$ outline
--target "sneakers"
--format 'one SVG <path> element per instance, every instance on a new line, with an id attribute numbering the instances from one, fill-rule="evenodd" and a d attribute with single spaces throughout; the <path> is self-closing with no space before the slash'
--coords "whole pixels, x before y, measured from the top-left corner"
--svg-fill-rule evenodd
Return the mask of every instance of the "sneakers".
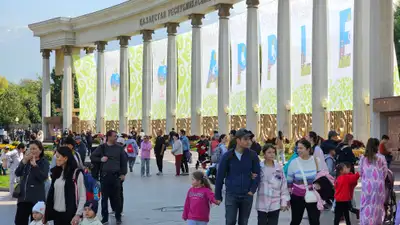
<path id="1" fill-rule="evenodd" d="M 101 223 L 104 225 L 108 225 L 110 223 L 107 221 L 103 221 L 102 219 Z"/>
<path id="2" fill-rule="evenodd" d="M 162 172 L 159 172 L 155 175 L 160 176 L 164 175 L 163 174 Z"/>
<path id="3" fill-rule="evenodd" d="M 116 222 L 117 225 L 118 225 L 122 224 L 122 220 L 121 219 L 117 219 Z"/>

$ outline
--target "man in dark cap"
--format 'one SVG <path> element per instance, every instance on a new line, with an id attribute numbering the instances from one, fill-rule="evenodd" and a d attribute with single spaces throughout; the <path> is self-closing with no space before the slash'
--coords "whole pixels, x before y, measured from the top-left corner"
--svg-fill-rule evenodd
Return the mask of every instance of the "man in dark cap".
<path id="1" fill-rule="evenodd" d="M 329 154 L 329 153 L 332 149 L 336 149 L 336 148 L 339 143 L 340 142 L 338 133 L 336 131 L 332 130 L 328 132 L 328 140 L 326 140 L 323 142 L 322 142 L 321 146 L 320 146 L 324 153 L 325 154 Z"/>

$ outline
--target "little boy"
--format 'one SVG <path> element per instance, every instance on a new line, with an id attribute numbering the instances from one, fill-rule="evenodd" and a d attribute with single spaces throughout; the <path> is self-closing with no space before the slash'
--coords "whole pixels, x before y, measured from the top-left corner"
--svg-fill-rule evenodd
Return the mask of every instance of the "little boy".
<path id="1" fill-rule="evenodd" d="M 84 218 L 80 225 L 102 225 L 101 221 L 96 217 L 96 216 L 98 209 L 98 202 L 95 200 L 89 200 L 91 201 L 87 201 L 84 206 Z"/>
<path id="2" fill-rule="evenodd" d="M 33 221 L 31 221 L 30 225 L 45 225 L 42 222 L 43 217 L 45 212 L 45 203 L 41 201 L 37 203 L 36 203 L 32 209 L 32 213 Z"/>
<path id="3" fill-rule="evenodd" d="M 336 166 L 335 153 L 335 149 L 330 149 L 329 153 L 325 155 L 325 161 L 327 165 L 329 172 L 330 175 L 334 177 L 336 176 Z"/>

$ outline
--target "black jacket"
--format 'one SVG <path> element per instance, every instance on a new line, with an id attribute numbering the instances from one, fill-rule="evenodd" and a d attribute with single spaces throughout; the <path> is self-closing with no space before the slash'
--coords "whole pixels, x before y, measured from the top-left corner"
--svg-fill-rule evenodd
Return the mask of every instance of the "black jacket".
<path id="1" fill-rule="evenodd" d="M 116 145 L 111 145 L 111 146 L 106 143 L 106 144 L 99 145 L 96 150 L 92 153 L 90 158 L 92 163 L 98 163 L 102 163 L 102 168 L 102 172 L 111 173 L 118 173 L 122 175 L 126 175 L 127 171 L 127 155 L 122 146 Z M 104 156 L 108 156 L 108 161 L 103 163 L 101 162 L 101 158 Z M 104 150 L 104 154 L 103 156 L 103 152 Z"/>
<path id="2" fill-rule="evenodd" d="M 352 165 L 354 165 L 356 161 L 356 158 L 352 150 L 351 146 L 345 145 L 341 143 L 337 146 L 336 151 L 336 164 L 343 163 L 349 163 Z"/>
<path id="3" fill-rule="evenodd" d="M 339 142 L 332 140 L 327 140 L 323 142 L 322 142 L 321 146 L 320 146 L 323 151 L 324 154 L 329 154 L 330 150 L 335 150 L 337 147 Z"/>
<path id="4" fill-rule="evenodd" d="M 21 177 L 20 186 L 20 194 L 18 198 L 18 202 L 29 202 L 35 204 L 39 201 L 45 201 L 45 182 L 48 178 L 49 170 L 49 162 L 43 157 L 36 161 L 37 167 L 32 167 L 30 163 L 25 164 L 21 161 L 18 167 L 15 172 L 16 177 Z"/>

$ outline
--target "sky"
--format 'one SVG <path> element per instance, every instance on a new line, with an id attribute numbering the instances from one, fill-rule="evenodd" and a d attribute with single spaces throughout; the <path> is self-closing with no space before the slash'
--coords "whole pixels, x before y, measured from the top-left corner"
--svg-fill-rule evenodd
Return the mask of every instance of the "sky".
<path id="1" fill-rule="evenodd" d="M 33 32 L 28 27 L 29 24 L 57 17 L 75 17 L 92 12 L 97 11 L 123 2 L 126 0 L 70 0 L 66 1 L 58 0 L 37 0 L 33 1 L 23 0 L 0 0 L 0 76 L 6 77 L 9 82 L 17 83 L 22 79 L 35 79 L 42 74 L 42 57 L 40 51 L 40 39 L 33 36 Z M 218 20 L 217 11 L 206 15 L 204 26 Z M 166 29 L 158 29 L 152 38 L 155 40 L 166 38 Z M 244 1 L 235 6 L 231 14 L 232 16 L 245 10 L 245 6 Z M 190 31 L 190 21 L 180 24 L 179 33 Z M 113 41 L 108 44 L 106 48 L 107 51 L 118 49 L 118 41 Z M 141 36 L 135 36 L 130 40 L 130 45 L 134 45 L 141 44 Z M 51 68 L 54 66 L 55 56 L 53 51 L 50 57 Z"/>

